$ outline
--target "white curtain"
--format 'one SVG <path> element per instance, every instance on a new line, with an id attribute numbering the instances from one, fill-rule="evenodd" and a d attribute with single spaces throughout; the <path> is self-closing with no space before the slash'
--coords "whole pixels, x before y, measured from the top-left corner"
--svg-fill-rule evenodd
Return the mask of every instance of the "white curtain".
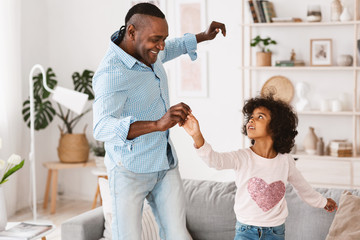
<path id="1" fill-rule="evenodd" d="M 21 108 L 22 110 L 21 65 L 21 16 L 21 0 L 0 0 L 0 138 L 2 138 L 2 149 L 0 149 L 0 158 L 6 160 L 13 153 L 17 153 L 26 159 L 28 157 L 23 155 L 24 153 L 21 146 L 22 142 L 21 138 L 24 125 L 22 121 Z M 5 195 L 8 216 L 13 215 L 16 210 L 17 198 L 17 176 L 21 171 L 11 176 L 8 182 L 3 184 Z"/>

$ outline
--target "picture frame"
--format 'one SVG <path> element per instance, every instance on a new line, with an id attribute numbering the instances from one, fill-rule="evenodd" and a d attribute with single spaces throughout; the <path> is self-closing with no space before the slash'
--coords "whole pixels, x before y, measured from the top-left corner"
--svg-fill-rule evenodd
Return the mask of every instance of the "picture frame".
<path id="1" fill-rule="evenodd" d="M 207 62 L 207 55 L 206 51 L 197 51 L 197 59 L 192 62 L 188 55 L 181 56 L 177 61 L 176 70 L 176 92 L 178 97 L 208 97 L 208 85 Z M 176 33 L 177 36 L 182 36 L 186 33 L 198 33 L 204 31 L 206 28 L 206 0 L 177 0 L 175 3 Z"/>
<path id="2" fill-rule="evenodd" d="M 207 78 L 208 80 L 207 67 L 207 56 L 206 52 L 199 52 L 197 58 L 197 60 L 193 61 L 190 60 L 189 56 L 185 55 L 177 59 L 177 69 L 176 92 L 178 97 L 208 97 L 208 83 Z"/>
<path id="3" fill-rule="evenodd" d="M 313 66 L 331 66 L 332 64 L 332 39 L 311 39 L 310 42 L 310 65 Z"/>

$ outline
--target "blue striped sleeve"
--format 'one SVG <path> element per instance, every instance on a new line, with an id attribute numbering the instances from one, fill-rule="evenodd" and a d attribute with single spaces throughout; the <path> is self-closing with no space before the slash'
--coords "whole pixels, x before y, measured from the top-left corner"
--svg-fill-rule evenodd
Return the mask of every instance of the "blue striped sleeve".
<path id="1" fill-rule="evenodd" d="M 165 48 L 164 50 L 159 53 L 159 56 L 162 62 L 164 63 L 182 55 L 187 53 L 190 57 L 192 61 L 196 60 L 197 59 L 197 55 L 196 51 L 197 47 L 197 43 L 196 38 L 194 34 L 185 34 L 184 36 L 180 38 L 176 38 L 166 41 Z"/>
<path id="2" fill-rule="evenodd" d="M 98 74 L 94 76 L 93 87 L 96 96 L 93 105 L 93 134 L 95 139 L 99 141 L 108 142 L 119 145 L 129 144 L 134 140 L 127 140 L 128 132 L 131 124 L 135 122 L 136 118 L 132 116 L 122 116 L 122 114 L 127 97 L 126 92 L 119 89 L 114 89 L 113 86 L 111 92 L 108 87 L 104 87 L 104 85 L 113 85 L 116 80 L 116 76 L 109 77 L 109 74 Z M 107 79 L 104 80 L 105 75 Z"/>

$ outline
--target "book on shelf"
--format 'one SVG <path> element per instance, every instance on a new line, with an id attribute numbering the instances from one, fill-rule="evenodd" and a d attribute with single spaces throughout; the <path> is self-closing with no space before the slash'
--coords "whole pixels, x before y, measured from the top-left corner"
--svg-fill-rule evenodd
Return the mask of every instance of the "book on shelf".
<path id="1" fill-rule="evenodd" d="M 294 62 L 294 66 L 305 66 L 305 62 L 302 60 L 295 60 Z"/>
<path id="2" fill-rule="evenodd" d="M 50 225 L 36 224 L 22 222 L 6 230 L 2 231 L 0 231 L 0 239 L 3 240 L 30 240 L 35 239 L 39 237 L 44 233 L 54 228 L 54 225 L 48 224 Z"/>
<path id="3" fill-rule="evenodd" d="M 262 2 L 266 0 L 257 0 L 256 3 L 257 1 L 260 16 L 261 20 L 262 23 L 266 23 L 266 20 L 263 7 Z"/>
<path id="4" fill-rule="evenodd" d="M 248 3 L 253 22 L 256 23 L 268 23 L 272 22 L 272 18 L 276 16 L 273 3 L 267 0 L 248 0 Z"/>
<path id="5" fill-rule="evenodd" d="M 328 146 L 329 148 L 329 152 L 330 156 L 343 157 L 350 157 L 353 155 L 352 148 L 352 143 L 345 140 L 331 140 Z"/>
<path id="6" fill-rule="evenodd" d="M 294 61 L 288 60 L 279 60 L 275 61 L 275 66 L 294 66 Z"/>
<path id="7" fill-rule="evenodd" d="M 271 23 L 272 22 L 272 18 L 276 17 L 275 11 L 274 8 L 273 3 L 268 1 L 262 1 L 262 5 L 264 13 L 265 19 L 267 23 Z"/>
<path id="8" fill-rule="evenodd" d="M 287 17 L 273 17 L 272 20 L 272 22 L 302 22 L 302 19 L 301 18 Z"/>
<path id="9" fill-rule="evenodd" d="M 331 142 L 330 140 L 329 147 L 330 149 L 339 150 L 345 150 L 352 149 L 352 143 L 345 140 L 332 140 Z"/>
<path id="10" fill-rule="evenodd" d="M 253 0 L 248 0 L 250 12 L 251 12 L 252 18 L 254 23 L 258 23 L 259 22 L 255 11 Z"/>
<path id="11" fill-rule="evenodd" d="M 296 61 L 288 60 L 278 60 L 276 61 L 275 62 L 275 66 L 305 66 L 305 62 L 302 60 L 294 60 Z"/>
<path id="12" fill-rule="evenodd" d="M 276 17 L 276 14 L 274 4 L 271 2 L 269 2 L 268 5 L 268 9 L 271 20 L 272 23 L 273 20 L 272 19 Z"/>
<path id="13" fill-rule="evenodd" d="M 330 151 L 330 156 L 339 157 L 352 157 L 353 153 L 352 155 L 352 150 L 346 150 L 342 151 L 338 151 L 336 152 Z"/>
<path id="14" fill-rule="evenodd" d="M 255 12 L 256 15 L 259 23 L 263 22 L 262 21 L 260 13 L 259 5 L 258 4 L 258 0 L 253 0 L 253 4 Z"/>

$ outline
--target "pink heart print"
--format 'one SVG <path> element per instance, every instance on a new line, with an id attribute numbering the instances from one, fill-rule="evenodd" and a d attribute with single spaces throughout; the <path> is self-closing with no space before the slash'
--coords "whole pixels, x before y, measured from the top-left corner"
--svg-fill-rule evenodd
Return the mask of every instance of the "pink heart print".
<path id="1" fill-rule="evenodd" d="M 252 198 L 256 203 L 264 212 L 268 211 L 274 207 L 283 198 L 285 194 L 285 184 L 281 181 L 277 181 L 270 184 L 267 184 L 263 179 L 255 177 L 252 177 L 248 182 L 248 191 L 250 194 Z"/>

